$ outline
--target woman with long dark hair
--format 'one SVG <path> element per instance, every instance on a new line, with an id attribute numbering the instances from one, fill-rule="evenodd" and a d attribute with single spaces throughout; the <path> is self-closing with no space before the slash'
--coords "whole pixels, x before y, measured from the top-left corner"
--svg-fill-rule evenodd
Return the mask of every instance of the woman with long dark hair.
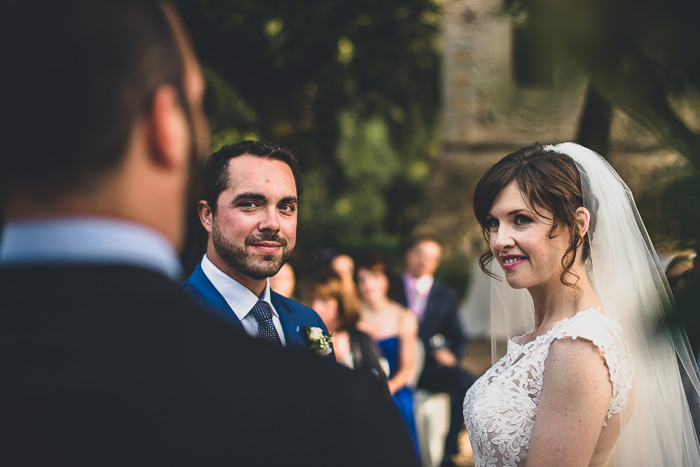
<path id="1" fill-rule="evenodd" d="M 625 466 L 700 466 L 700 451 L 680 379 L 685 371 L 698 388 L 697 371 L 685 340 L 671 331 L 657 328 L 660 318 L 672 308 L 673 301 L 657 257 L 637 211 L 630 190 L 601 156 L 573 142 L 552 146 L 535 145 L 510 154 L 493 166 L 480 180 L 474 194 L 474 211 L 490 247 L 480 260 L 483 271 L 492 277 L 491 309 L 507 318 L 514 313 L 526 313 L 534 318 L 532 332 L 509 339 L 506 354 L 468 390 L 463 408 L 477 466 L 604 465 L 609 462 Z"/>
<path id="2" fill-rule="evenodd" d="M 389 364 L 388 385 L 393 399 L 406 421 L 418 453 L 418 442 L 413 407 L 413 390 L 408 384 L 412 375 L 418 337 L 418 327 L 416 318 L 412 313 L 390 298 L 390 289 L 395 282 L 395 277 L 391 268 L 384 256 L 378 253 L 368 253 L 359 259 L 356 266 L 356 279 L 362 301 L 361 318 L 357 327 L 371 336 L 375 341 Z"/>
<path id="3" fill-rule="evenodd" d="M 369 335 L 357 329 L 357 324 L 360 318 L 360 305 L 358 297 L 346 285 L 341 277 L 334 271 L 330 269 L 323 269 L 315 275 L 311 284 L 309 294 L 310 305 L 319 315 L 331 334 L 331 338 L 335 355 L 338 362 L 350 368 L 372 372 L 385 382 L 386 375 L 380 363 L 381 356 L 376 344 Z"/>

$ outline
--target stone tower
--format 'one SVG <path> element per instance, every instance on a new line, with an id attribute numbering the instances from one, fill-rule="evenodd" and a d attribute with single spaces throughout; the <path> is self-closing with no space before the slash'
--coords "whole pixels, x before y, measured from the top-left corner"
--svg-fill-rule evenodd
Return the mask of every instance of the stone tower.
<path id="1" fill-rule="evenodd" d="M 444 239 L 447 254 L 474 259 L 485 246 L 473 216 L 471 205 L 474 186 L 483 173 L 501 157 L 519 148 L 538 142 L 544 144 L 575 140 L 586 88 L 586 80 L 573 61 L 556 52 L 556 42 L 552 40 L 546 48 L 531 41 L 532 31 L 518 24 L 518 20 L 502 10 L 499 0 L 445 0 L 443 21 L 444 49 L 442 72 L 442 106 L 443 144 L 442 153 L 428 182 L 426 199 L 417 231 L 436 233 Z M 637 199 L 652 195 L 669 179 L 687 167 L 687 162 L 660 144 L 653 135 L 622 112 L 613 111 L 610 137 L 610 150 L 606 157 L 632 189 Z"/>

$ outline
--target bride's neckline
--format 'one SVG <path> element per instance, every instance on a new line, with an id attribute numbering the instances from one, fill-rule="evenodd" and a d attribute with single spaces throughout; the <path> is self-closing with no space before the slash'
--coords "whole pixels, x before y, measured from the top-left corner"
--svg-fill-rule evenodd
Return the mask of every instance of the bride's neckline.
<path id="1" fill-rule="evenodd" d="M 594 313 L 601 316 L 608 316 L 601 312 L 602 307 L 591 307 L 591 308 L 579 311 L 570 317 L 564 318 L 554 323 L 552 327 L 545 333 L 537 336 L 534 339 L 522 341 L 525 338 L 529 339 L 532 333 L 527 333 L 519 336 L 515 336 L 509 339 L 509 343 L 520 347 L 527 346 L 531 344 L 533 345 L 544 340 L 565 323 L 583 314 Z"/>

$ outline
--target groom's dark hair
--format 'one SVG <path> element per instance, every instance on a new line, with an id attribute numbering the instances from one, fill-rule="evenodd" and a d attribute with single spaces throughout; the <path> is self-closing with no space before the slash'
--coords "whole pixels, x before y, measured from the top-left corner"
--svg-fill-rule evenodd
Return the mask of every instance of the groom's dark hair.
<path id="1" fill-rule="evenodd" d="M 7 195 L 19 189 L 35 196 L 39 193 L 51 196 L 79 190 L 91 183 L 98 183 L 102 175 L 119 166 L 127 149 L 135 122 L 139 116 L 149 112 L 152 97 L 159 86 L 168 83 L 177 89 L 183 109 L 189 114 L 183 90 L 184 65 L 182 55 L 172 28 L 159 2 L 145 0 L 9 0 L 4 2 L 0 22 L 0 39 L 4 68 L 2 80 L 4 128 L 9 136 L 0 158 L 0 185 Z"/>

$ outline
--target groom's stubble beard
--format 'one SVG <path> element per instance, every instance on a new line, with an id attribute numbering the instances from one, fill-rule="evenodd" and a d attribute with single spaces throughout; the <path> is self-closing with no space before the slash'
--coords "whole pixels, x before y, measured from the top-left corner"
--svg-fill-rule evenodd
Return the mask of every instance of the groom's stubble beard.
<path id="1" fill-rule="evenodd" d="M 293 246 L 289 247 L 289 241 L 272 233 L 264 233 L 259 236 L 247 236 L 243 247 L 237 246 L 230 242 L 221 231 L 214 214 L 211 234 L 213 247 L 219 257 L 230 267 L 239 271 L 250 278 L 261 280 L 275 275 L 290 257 L 293 251 Z M 282 245 L 281 255 L 266 255 L 260 254 L 248 248 L 248 245 L 261 241 L 274 241 Z"/>

